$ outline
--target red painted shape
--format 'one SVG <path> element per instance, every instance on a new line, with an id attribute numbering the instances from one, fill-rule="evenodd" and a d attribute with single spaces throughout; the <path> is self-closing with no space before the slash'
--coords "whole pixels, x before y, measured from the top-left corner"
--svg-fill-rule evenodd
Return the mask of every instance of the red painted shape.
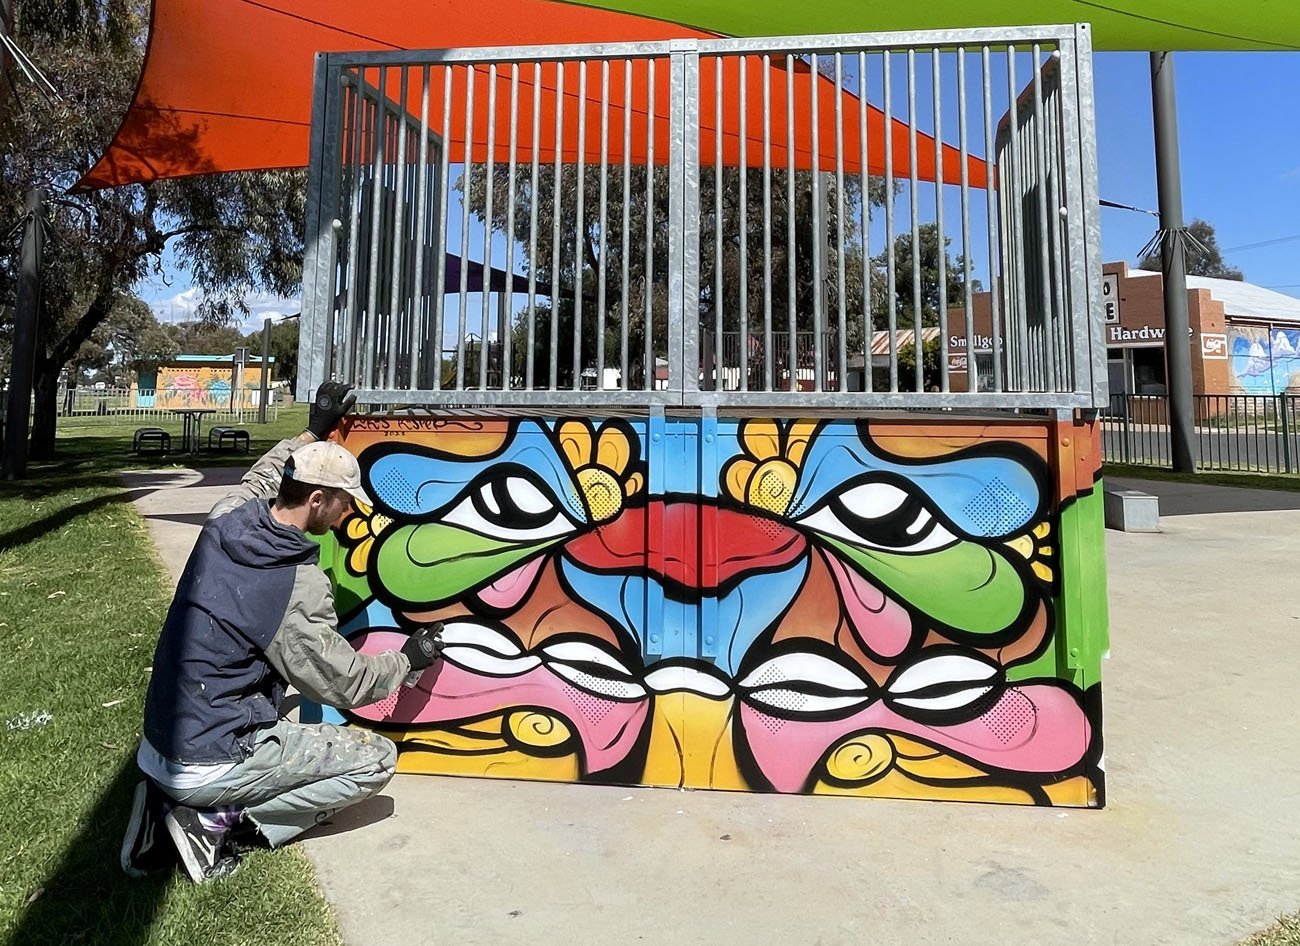
<path id="1" fill-rule="evenodd" d="M 598 571 L 630 571 L 644 569 L 657 578 L 689 588 L 712 592 L 749 573 L 784 568 L 805 554 L 807 542 L 802 534 L 779 521 L 739 511 L 682 501 L 653 501 L 646 506 L 627 509 L 615 520 L 569 542 L 565 552 L 583 566 Z"/>

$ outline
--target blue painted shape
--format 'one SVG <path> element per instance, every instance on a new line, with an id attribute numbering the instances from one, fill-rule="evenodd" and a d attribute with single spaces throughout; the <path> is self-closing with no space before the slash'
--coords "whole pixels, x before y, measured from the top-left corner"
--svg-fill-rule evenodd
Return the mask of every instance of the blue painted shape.
<path id="1" fill-rule="evenodd" d="M 371 495 L 380 505 L 405 516 L 420 516 L 437 512 L 457 500 L 477 476 L 504 463 L 512 463 L 526 468 L 542 479 L 570 518 L 577 524 L 586 524 L 589 520 L 583 501 L 567 466 L 546 429 L 534 420 L 522 422 L 514 436 L 499 454 L 486 458 L 469 458 L 452 455 L 431 455 L 427 450 L 389 453 L 376 460 L 366 474 L 366 485 Z"/>
<path id="2" fill-rule="evenodd" d="M 855 425 L 837 422 L 824 429 L 811 444 L 803 462 L 790 513 L 795 520 L 809 513 L 831 494 L 847 488 L 856 477 L 879 472 L 894 474 L 915 484 L 956 527 L 970 537 L 992 538 L 1010 535 L 1026 527 L 1043 502 L 1039 484 L 1033 473 L 1016 459 L 1000 456 L 976 456 L 950 460 L 898 463 L 879 456 L 859 437 Z"/>

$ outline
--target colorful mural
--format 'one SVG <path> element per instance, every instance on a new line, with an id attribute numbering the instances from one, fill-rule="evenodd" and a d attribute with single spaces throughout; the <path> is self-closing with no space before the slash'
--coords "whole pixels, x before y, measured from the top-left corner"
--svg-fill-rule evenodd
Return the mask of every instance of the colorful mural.
<path id="1" fill-rule="evenodd" d="M 1300 330 L 1261 326 L 1257 327 L 1230 324 L 1228 328 L 1229 340 L 1232 391 L 1255 395 L 1283 394 L 1289 391 L 1300 392 Z"/>
<path id="2" fill-rule="evenodd" d="M 1099 662 L 1107 644 L 1095 430 L 1054 422 L 907 424 L 893 421 L 668 419 L 356 419 L 340 439 L 359 456 L 375 509 L 362 509 L 323 542 L 322 564 L 334 579 L 341 631 L 363 652 L 399 647 L 407 627 L 444 620 L 445 656 L 413 686 L 349 716 L 398 740 L 405 771 L 751 790 L 1085 805 L 1102 804 Z"/>
<path id="3" fill-rule="evenodd" d="M 163 365 L 157 369 L 156 392 L 153 406 L 163 409 L 198 408 L 230 409 L 232 401 L 232 379 L 235 371 L 231 365 L 216 366 Z M 243 392 L 260 392 L 261 366 L 243 368 L 240 387 Z M 245 405 L 257 403 L 245 393 Z"/>

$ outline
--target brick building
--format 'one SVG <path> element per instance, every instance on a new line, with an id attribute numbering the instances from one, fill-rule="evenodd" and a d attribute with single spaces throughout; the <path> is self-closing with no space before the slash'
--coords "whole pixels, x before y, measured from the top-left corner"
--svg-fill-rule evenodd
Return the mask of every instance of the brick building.
<path id="1" fill-rule="evenodd" d="M 1193 391 L 1197 394 L 1265 394 L 1300 393 L 1300 299 L 1240 281 L 1191 276 L 1187 277 Z M 1126 263 L 1118 262 L 1103 266 L 1103 293 L 1107 311 L 1108 371 L 1111 394 L 1161 395 L 1166 393 L 1166 336 L 1163 307 L 1163 277 L 1158 273 L 1130 269 Z M 991 384 L 993 367 L 990 294 L 975 294 L 973 352 L 967 352 L 963 308 L 949 309 L 949 371 L 952 390 L 967 390 L 971 361 L 980 384 Z"/>

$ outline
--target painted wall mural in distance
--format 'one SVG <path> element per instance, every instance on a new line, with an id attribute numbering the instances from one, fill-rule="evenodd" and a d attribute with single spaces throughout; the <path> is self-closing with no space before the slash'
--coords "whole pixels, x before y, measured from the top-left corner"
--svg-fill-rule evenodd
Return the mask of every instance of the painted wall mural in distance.
<path id="1" fill-rule="evenodd" d="M 1074 805 L 1102 805 L 1099 663 L 1107 641 L 1095 431 L 1089 426 L 1019 418 L 1013 423 L 668 418 L 356 418 L 341 438 L 359 457 L 374 509 L 361 509 L 323 542 L 322 563 L 333 578 L 341 631 L 363 652 L 399 647 L 406 629 L 437 618 L 445 623 L 446 657 L 411 687 L 346 717 L 395 738 L 403 771 L 728 789 Z"/>

